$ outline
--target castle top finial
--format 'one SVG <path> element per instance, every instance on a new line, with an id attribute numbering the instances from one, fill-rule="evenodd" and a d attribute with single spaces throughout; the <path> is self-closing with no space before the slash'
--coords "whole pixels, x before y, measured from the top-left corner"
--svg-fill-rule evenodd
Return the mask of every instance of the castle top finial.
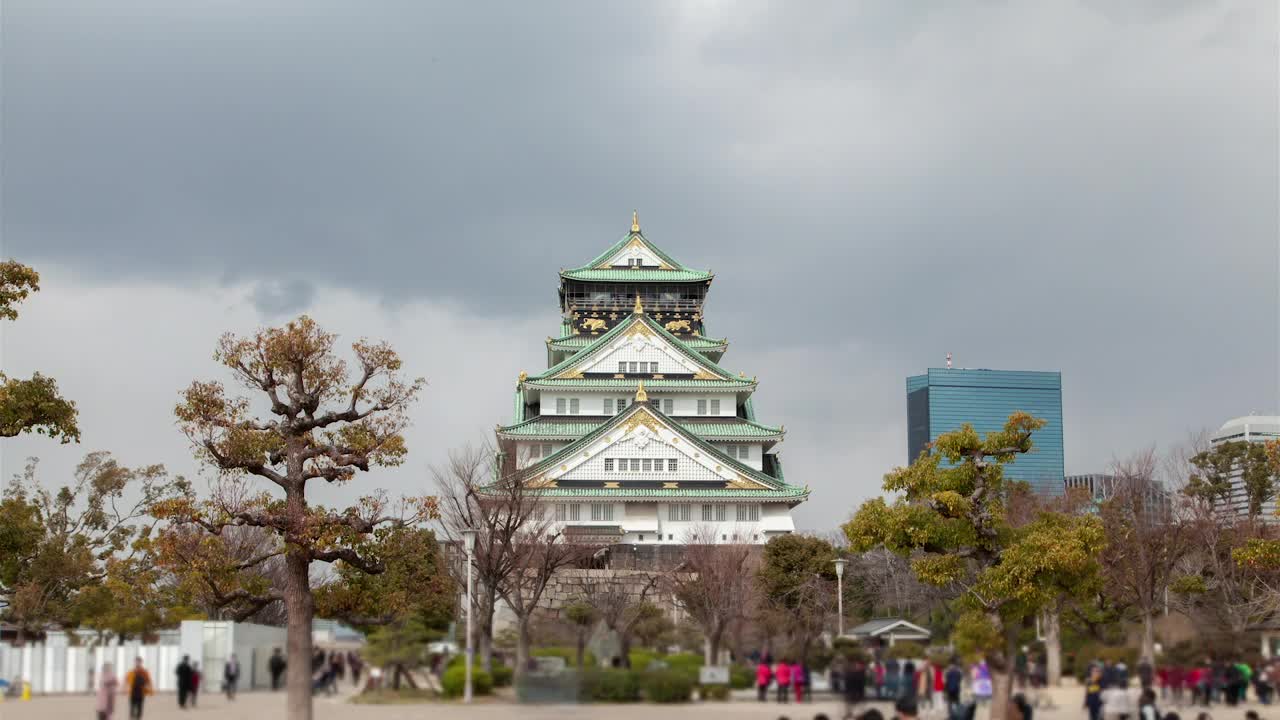
<path id="1" fill-rule="evenodd" d="M 644 310 L 642 304 L 640 295 L 637 291 L 635 302 L 633 309 L 633 314 L 643 314 Z"/>
<path id="2" fill-rule="evenodd" d="M 638 382 L 637 391 L 635 397 L 636 402 L 644 403 L 648 401 L 648 397 L 643 385 L 643 381 L 642 380 Z"/>
<path id="3" fill-rule="evenodd" d="M 635 210 L 633 210 L 633 220 L 631 228 L 631 233 L 636 233 L 640 232 L 640 227 L 638 221 L 638 212 Z"/>

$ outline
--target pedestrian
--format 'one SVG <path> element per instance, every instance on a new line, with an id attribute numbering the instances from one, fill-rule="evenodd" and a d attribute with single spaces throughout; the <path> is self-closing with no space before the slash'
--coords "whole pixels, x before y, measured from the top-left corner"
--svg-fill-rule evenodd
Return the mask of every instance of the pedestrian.
<path id="1" fill-rule="evenodd" d="M 899 697 L 911 698 L 914 701 L 916 697 L 916 667 L 913 660 L 908 659 L 902 664 Z"/>
<path id="2" fill-rule="evenodd" d="M 768 688 L 771 683 L 773 674 L 769 666 L 762 656 L 756 668 L 756 681 L 758 692 L 758 698 L 760 702 L 765 702 L 767 698 Z"/>
<path id="3" fill-rule="evenodd" d="M 234 700 L 237 688 L 240 671 L 240 665 L 236 656 L 233 652 L 229 657 L 224 666 L 224 676 L 223 680 L 224 688 L 228 700 Z"/>
<path id="4" fill-rule="evenodd" d="M 1168 671 L 1168 682 L 1170 690 L 1170 694 L 1173 704 L 1178 707 L 1183 706 L 1184 694 L 1184 688 L 1187 681 L 1187 674 L 1185 668 L 1180 664 L 1173 664 Z"/>
<path id="5" fill-rule="evenodd" d="M 125 689 L 129 696 L 130 712 L 129 716 L 131 720 L 142 718 L 145 698 L 153 694 L 152 682 L 149 674 L 143 666 L 143 660 L 140 656 L 135 659 L 135 667 L 128 672 L 125 677 Z"/>
<path id="6" fill-rule="evenodd" d="M 901 666 L 897 659 L 892 657 L 884 663 L 884 682 L 883 687 L 884 693 L 884 697 L 888 699 L 896 699 L 899 694 L 899 685 Z"/>
<path id="7" fill-rule="evenodd" d="M 787 703 L 790 689 L 791 675 L 791 666 L 785 658 L 777 663 L 774 673 L 777 690 L 777 703 Z"/>
<path id="8" fill-rule="evenodd" d="M 192 679 L 190 699 L 190 704 L 192 708 L 196 707 L 202 679 L 202 672 L 198 663 L 192 663 Z"/>
<path id="9" fill-rule="evenodd" d="M 1137 671 L 1142 689 L 1149 689 L 1153 687 L 1154 679 L 1154 671 L 1151 663 L 1148 659 L 1144 658 L 1138 664 Z"/>
<path id="10" fill-rule="evenodd" d="M 897 700 L 895 704 L 895 715 L 898 720 L 917 720 L 918 716 L 918 709 L 916 701 L 913 697 L 902 697 Z"/>
<path id="11" fill-rule="evenodd" d="M 1161 720 L 1161 716 L 1155 705 L 1155 695 L 1154 691 L 1150 686 L 1142 689 L 1139 701 L 1139 715 L 1138 720 Z"/>
<path id="12" fill-rule="evenodd" d="M 1102 711 L 1104 720 L 1131 720 L 1132 712 L 1131 704 L 1127 688 L 1119 684 L 1108 684 L 1102 693 Z"/>
<path id="13" fill-rule="evenodd" d="M 805 701 L 808 688 L 809 679 L 807 667 L 799 660 L 792 667 L 792 682 L 795 694 L 796 702 L 801 703 Z"/>
<path id="14" fill-rule="evenodd" d="M 1023 693 L 1017 693 L 1010 699 L 1008 717 L 1012 720 L 1033 720 L 1033 709 Z M 1030 666 L 1028 666 L 1028 679 L 1030 679 Z"/>
<path id="15" fill-rule="evenodd" d="M 845 707 L 844 720 L 852 718 L 857 709 L 865 700 L 866 684 L 867 680 L 865 664 L 860 660 L 853 660 L 846 664 L 845 676 L 843 680 Z"/>
<path id="16" fill-rule="evenodd" d="M 959 704 L 964 676 L 964 673 L 959 664 L 958 659 L 953 658 L 944 676 L 944 689 L 946 702 L 949 707 Z"/>
<path id="17" fill-rule="evenodd" d="M 972 686 L 975 703 L 976 706 L 983 706 L 990 702 L 993 692 L 993 687 L 992 678 L 987 664 L 984 659 L 973 667 L 973 681 Z"/>
<path id="18" fill-rule="evenodd" d="M 940 707 L 945 707 L 945 668 L 943 662 L 930 662 L 932 672 L 929 682 L 933 697 L 932 702 L 933 709 Z"/>
<path id="19" fill-rule="evenodd" d="M 191 692 L 192 674 L 192 668 L 190 662 L 189 655 L 184 655 L 175 670 L 177 685 L 177 699 L 180 708 L 185 709 Z"/>
<path id="20" fill-rule="evenodd" d="M 349 657 L 349 664 L 351 671 L 354 685 L 358 688 L 360 684 L 360 679 L 363 666 L 363 661 L 357 653 L 352 652 Z"/>
<path id="21" fill-rule="evenodd" d="M 1089 676 L 1086 681 L 1085 688 L 1084 707 L 1088 713 L 1089 720 L 1102 720 L 1102 713 L 1103 701 L 1102 697 L 1103 685 L 1101 668 L 1094 666 L 1089 669 Z"/>
<path id="22" fill-rule="evenodd" d="M 271 679 L 271 686 L 273 691 L 279 691 L 281 684 L 281 680 L 285 671 L 287 666 L 287 662 L 283 656 L 279 647 L 275 647 L 268 661 L 268 668 Z"/>
<path id="23" fill-rule="evenodd" d="M 99 686 L 97 691 L 95 709 L 97 716 L 97 720 L 111 720 L 114 710 L 115 695 L 119 686 L 119 681 L 115 674 L 113 665 L 108 662 L 103 664 L 99 679 Z"/>

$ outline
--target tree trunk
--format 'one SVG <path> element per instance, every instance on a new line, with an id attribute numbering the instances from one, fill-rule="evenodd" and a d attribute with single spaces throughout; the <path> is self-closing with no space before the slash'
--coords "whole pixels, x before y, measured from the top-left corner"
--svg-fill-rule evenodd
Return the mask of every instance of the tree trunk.
<path id="1" fill-rule="evenodd" d="M 584 664 L 586 637 L 586 631 L 583 629 L 579 629 L 576 636 L 576 665 L 578 669 L 582 669 Z"/>
<path id="2" fill-rule="evenodd" d="M 292 550 L 286 554 L 286 577 L 284 599 L 287 612 L 287 668 L 286 679 L 287 701 L 287 719 L 292 720 L 312 720 L 311 672 L 313 647 L 312 642 L 312 625 L 314 610 L 313 598 L 309 583 L 309 558 L 302 551 Z M 217 671 L 211 667 L 206 671 Z"/>
<path id="3" fill-rule="evenodd" d="M 990 720 L 1005 720 L 1008 716 L 1008 709 L 1012 692 L 1012 673 L 1008 667 L 998 671 L 992 668 L 991 673 L 993 690 L 989 713 Z"/>
<path id="4" fill-rule="evenodd" d="M 1048 686 L 1057 687 L 1061 685 L 1062 665 L 1060 619 L 1060 612 L 1056 609 L 1051 609 L 1044 614 L 1044 626 L 1046 657 L 1046 673 Z"/>
<path id="5" fill-rule="evenodd" d="M 481 667 L 488 673 L 492 674 L 492 655 L 493 627 L 496 601 L 493 592 L 488 592 L 488 601 L 481 614 L 481 621 L 477 629 L 479 633 L 478 649 Z"/>
<path id="6" fill-rule="evenodd" d="M 1150 664 L 1154 667 L 1155 663 L 1154 636 L 1154 619 L 1151 612 L 1144 612 L 1142 638 L 1141 645 L 1140 660 Z"/>
<path id="7" fill-rule="evenodd" d="M 619 648 L 622 664 L 624 668 L 631 669 L 631 664 L 629 656 L 631 645 L 631 640 L 630 635 L 625 629 L 618 631 L 619 643 Z"/>
<path id="8" fill-rule="evenodd" d="M 526 615 L 517 617 L 517 633 L 518 635 L 517 644 L 515 676 L 522 676 L 527 672 L 529 662 L 531 655 L 531 639 L 529 625 L 529 617 Z"/>
<path id="9" fill-rule="evenodd" d="M 716 665 L 718 660 L 722 638 L 723 628 L 718 628 L 707 636 L 706 652 L 704 662 L 705 665 L 712 666 Z"/>

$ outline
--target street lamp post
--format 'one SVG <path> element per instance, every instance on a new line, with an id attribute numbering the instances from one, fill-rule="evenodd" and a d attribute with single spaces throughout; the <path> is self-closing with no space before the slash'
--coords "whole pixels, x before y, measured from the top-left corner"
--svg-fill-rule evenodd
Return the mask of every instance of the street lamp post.
<path id="1" fill-rule="evenodd" d="M 466 653 L 464 677 L 464 703 L 471 703 L 473 695 L 472 666 L 474 661 L 473 639 L 472 626 L 472 595 L 473 591 L 472 580 L 473 554 L 477 530 L 470 528 L 462 530 L 465 546 L 467 567 L 466 576 Z"/>
<path id="2" fill-rule="evenodd" d="M 834 560 L 836 571 L 838 587 L 838 632 L 837 637 L 841 637 L 844 633 L 843 598 L 842 581 L 844 572 L 844 568 L 847 561 L 843 558 L 838 558 Z"/>

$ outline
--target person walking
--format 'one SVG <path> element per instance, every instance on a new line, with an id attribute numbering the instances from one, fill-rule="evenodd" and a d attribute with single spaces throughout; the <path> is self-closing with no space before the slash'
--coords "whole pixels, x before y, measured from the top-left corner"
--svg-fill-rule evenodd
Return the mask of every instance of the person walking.
<path id="1" fill-rule="evenodd" d="M 99 679 L 99 685 L 96 695 L 95 709 L 97 720 L 111 720 L 114 710 L 115 696 L 119 687 L 119 681 L 115 674 L 113 665 L 108 662 L 103 664 Z"/>
<path id="2" fill-rule="evenodd" d="M 984 659 L 973 667 L 973 673 L 972 688 L 976 707 L 983 707 L 991 701 L 993 693 L 993 685 L 992 678 L 987 664 Z"/>
<path id="3" fill-rule="evenodd" d="M 952 707 L 960 703 L 961 692 L 964 678 L 964 673 L 957 658 L 953 658 L 949 667 L 945 673 L 944 678 L 944 687 L 945 697 L 948 708 Z"/>
<path id="4" fill-rule="evenodd" d="M 125 675 L 125 690 L 128 694 L 130 711 L 129 716 L 131 720 L 142 719 L 145 698 L 153 694 L 152 682 L 149 674 L 143 666 L 143 661 L 142 657 L 137 657 L 134 668 Z"/>
<path id="5" fill-rule="evenodd" d="M 190 662 L 189 655 L 184 655 L 175 670 L 177 685 L 177 700 L 180 708 L 185 709 L 191 692 L 192 680 L 192 668 Z"/>
<path id="6" fill-rule="evenodd" d="M 1138 720 L 1161 720 L 1161 715 L 1155 705 L 1155 693 L 1152 687 L 1147 687 L 1142 689 L 1139 701 Z"/>
<path id="7" fill-rule="evenodd" d="M 202 673 L 198 663 L 192 663 L 192 667 L 191 690 L 189 699 L 190 705 L 194 709 L 197 705 L 198 696 L 202 678 Z"/>
<path id="8" fill-rule="evenodd" d="M 807 668 L 799 659 L 792 667 L 792 682 L 795 693 L 796 702 L 801 703 L 805 701 L 808 690 L 809 677 Z"/>
<path id="9" fill-rule="evenodd" d="M 229 657 L 224 666 L 224 680 L 223 678 L 224 689 L 228 700 L 234 700 L 237 688 L 238 680 L 240 673 L 240 664 L 234 652 Z"/>
<path id="10" fill-rule="evenodd" d="M 358 654 L 353 652 L 349 654 L 348 663 L 350 667 L 354 685 L 359 689 L 361 673 L 363 668 L 363 662 Z"/>
<path id="11" fill-rule="evenodd" d="M 902 664 L 901 673 L 900 689 L 898 695 L 901 698 L 908 698 L 914 701 L 916 697 L 917 687 L 916 667 L 913 660 L 908 659 Z"/>
<path id="12" fill-rule="evenodd" d="M 271 686 L 273 691 L 279 691 L 281 684 L 281 679 L 287 667 L 287 663 L 281 652 L 279 647 L 273 649 L 272 654 L 268 662 L 268 668 L 271 678 Z"/>
<path id="13" fill-rule="evenodd" d="M 777 690 L 777 702 L 784 704 L 788 702 L 788 695 L 790 690 L 791 674 L 791 666 L 785 658 L 777 663 L 774 673 Z"/>
<path id="14" fill-rule="evenodd" d="M 866 700 L 866 691 L 867 677 L 865 664 L 860 660 L 852 660 L 847 663 L 843 684 L 845 704 L 845 720 L 853 717 L 859 706 Z"/>
<path id="15" fill-rule="evenodd" d="M 1089 720 L 1102 720 L 1102 713 L 1103 703 L 1102 692 L 1104 686 L 1101 667 L 1092 666 L 1085 684 L 1084 708 L 1088 711 Z"/>
<path id="16" fill-rule="evenodd" d="M 765 659 L 762 657 L 756 667 L 756 681 L 758 692 L 758 698 L 760 702 L 765 702 L 767 699 L 768 688 L 772 680 L 773 673 Z"/>

